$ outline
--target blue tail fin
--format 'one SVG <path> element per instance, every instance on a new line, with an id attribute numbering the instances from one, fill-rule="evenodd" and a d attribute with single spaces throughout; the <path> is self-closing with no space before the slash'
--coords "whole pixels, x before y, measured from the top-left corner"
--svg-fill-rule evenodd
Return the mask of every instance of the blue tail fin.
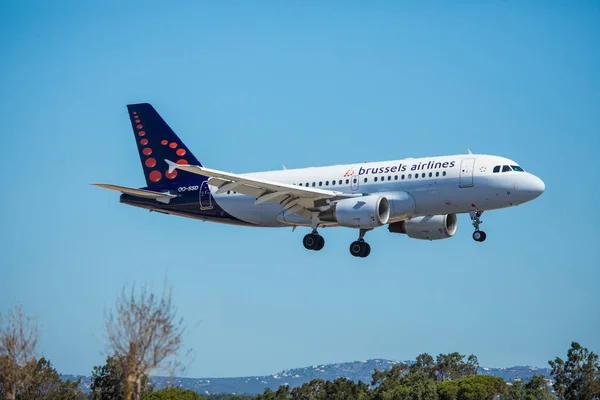
<path id="1" fill-rule="evenodd" d="M 201 165 L 197 159 L 150 104 L 146 103 L 132 104 L 127 106 L 133 129 L 146 181 L 148 187 L 165 184 L 171 181 L 182 181 L 193 179 L 194 175 L 181 170 L 168 171 L 168 164 L 163 160 L 168 159 L 181 164 Z"/>

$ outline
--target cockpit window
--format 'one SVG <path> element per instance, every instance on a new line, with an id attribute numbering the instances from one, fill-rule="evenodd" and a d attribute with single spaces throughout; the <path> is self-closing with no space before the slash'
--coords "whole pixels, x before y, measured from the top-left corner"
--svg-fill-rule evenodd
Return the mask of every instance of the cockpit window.
<path id="1" fill-rule="evenodd" d="M 493 169 L 493 173 L 497 173 L 501 171 L 500 170 L 501 166 L 499 165 L 495 166 Z"/>
<path id="2" fill-rule="evenodd" d="M 514 171 L 523 172 L 524 172 L 524 169 L 521 167 L 517 165 L 513 165 L 511 166 Z"/>
<path id="3" fill-rule="evenodd" d="M 502 172 L 507 172 L 512 171 L 511 167 L 507 165 L 504 165 L 502 169 Z"/>

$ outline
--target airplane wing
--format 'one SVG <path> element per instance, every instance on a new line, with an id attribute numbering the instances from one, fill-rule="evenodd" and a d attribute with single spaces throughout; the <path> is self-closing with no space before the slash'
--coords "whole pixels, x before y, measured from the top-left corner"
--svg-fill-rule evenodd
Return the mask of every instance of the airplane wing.
<path id="1" fill-rule="evenodd" d="M 155 192 L 150 190 L 138 189 L 132 188 L 109 184 L 93 184 L 91 185 L 107 189 L 138 197 L 153 199 L 166 203 L 170 202 L 170 199 L 178 197 L 179 196 L 168 193 Z"/>
<path id="2" fill-rule="evenodd" d="M 207 168 L 196 165 L 185 165 L 177 164 L 169 160 L 164 160 L 168 163 L 170 172 L 176 169 L 180 169 L 192 173 L 208 177 L 210 185 L 218 187 L 216 194 L 233 191 L 251 196 L 256 198 L 255 205 L 267 202 L 279 203 L 287 210 L 287 214 L 297 213 L 308 218 L 311 216 L 310 211 L 318 211 L 329 207 L 330 202 L 344 198 L 360 196 L 360 194 L 354 194 L 288 184 L 264 180 L 244 175 L 240 175 Z"/>

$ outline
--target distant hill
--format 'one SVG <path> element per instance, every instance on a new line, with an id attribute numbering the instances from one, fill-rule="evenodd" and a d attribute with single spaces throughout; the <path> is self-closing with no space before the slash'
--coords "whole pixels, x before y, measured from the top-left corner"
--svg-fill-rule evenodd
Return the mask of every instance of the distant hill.
<path id="1" fill-rule="evenodd" d="M 230 378 L 174 378 L 174 385 L 187 389 L 191 389 L 202 394 L 228 393 L 247 394 L 258 394 L 263 392 L 266 387 L 275 390 L 283 384 L 294 388 L 314 379 L 333 380 L 338 377 L 344 377 L 356 381 L 361 380 L 369 385 L 374 369 L 382 370 L 391 368 L 392 365 L 406 363 L 411 364 L 415 361 L 395 361 L 378 359 L 322 365 L 286 370 L 273 375 Z M 480 367 L 477 373 L 485 375 L 498 376 L 509 382 L 516 379 L 527 380 L 535 375 L 543 375 L 550 378 L 550 369 L 525 366 L 517 366 L 509 368 L 496 368 Z M 89 393 L 90 377 L 64 375 L 62 379 L 75 379 L 82 378 L 82 390 Z M 166 385 L 169 378 L 163 377 L 153 377 L 152 380 L 156 388 L 160 389 Z"/>

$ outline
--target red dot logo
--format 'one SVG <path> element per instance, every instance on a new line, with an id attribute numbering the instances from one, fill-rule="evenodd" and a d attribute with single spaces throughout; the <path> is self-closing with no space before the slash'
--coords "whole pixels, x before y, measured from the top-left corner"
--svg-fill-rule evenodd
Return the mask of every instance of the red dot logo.
<path id="1" fill-rule="evenodd" d="M 147 145 L 148 143 L 148 139 L 144 139 L 146 138 L 142 139 L 141 138 L 140 143 L 142 145 Z"/>
<path id="2" fill-rule="evenodd" d="M 140 123 L 141 121 L 138 119 L 135 120 L 136 123 Z"/>
<path id="3" fill-rule="evenodd" d="M 149 168 L 154 168 L 152 167 L 156 166 L 156 160 L 153 158 L 149 158 L 145 161 L 145 165 Z"/>
<path id="4" fill-rule="evenodd" d="M 186 165 L 188 164 L 187 160 L 183 159 L 179 159 L 176 163 L 182 165 Z"/>
<path id="5" fill-rule="evenodd" d="M 186 150 L 182 148 L 179 148 L 176 152 L 177 155 L 181 157 L 185 155 L 186 154 Z"/>
<path id="6" fill-rule="evenodd" d="M 152 182 L 157 182 L 161 180 L 162 176 L 162 175 L 159 171 L 155 170 L 149 174 L 149 177 Z"/>
<path id="7" fill-rule="evenodd" d="M 167 171 L 165 172 L 165 176 L 169 179 L 174 179 L 177 175 L 177 170 L 173 170 L 172 172 Z"/>
<path id="8" fill-rule="evenodd" d="M 177 147 L 177 143 L 173 142 L 172 141 L 169 145 L 169 147 L 173 149 Z"/>
<path id="9" fill-rule="evenodd" d="M 135 127 L 138 129 L 142 129 L 144 127 L 140 124 L 139 124 Z"/>
<path id="10" fill-rule="evenodd" d="M 167 145 L 168 143 L 168 141 L 166 140 L 162 140 L 161 143 L 163 145 Z"/>
<path id="11" fill-rule="evenodd" d="M 140 136 L 145 136 L 146 132 L 142 130 L 143 131 L 139 131 L 138 134 Z"/>
<path id="12" fill-rule="evenodd" d="M 142 152 L 145 156 L 148 156 L 152 154 L 152 149 L 147 147 L 148 148 L 144 148 Z"/>

